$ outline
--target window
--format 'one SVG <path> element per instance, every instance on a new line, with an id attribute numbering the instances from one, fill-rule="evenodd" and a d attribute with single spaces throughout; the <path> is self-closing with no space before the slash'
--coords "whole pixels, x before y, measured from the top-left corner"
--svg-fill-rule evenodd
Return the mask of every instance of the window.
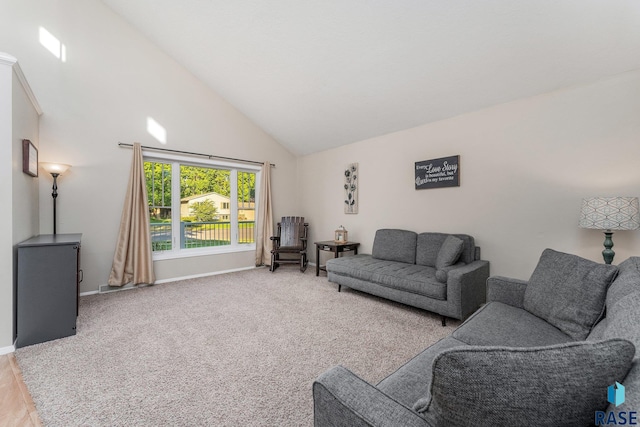
<path id="1" fill-rule="evenodd" d="M 212 162 L 195 163 L 190 159 L 154 154 L 154 157 L 145 155 L 144 166 L 147 186 L 152 246 L 155 259 L 208 254 L 255 249 L 254 237 L 256 200 L 256 181 L 259 177 L 259 169 L 243 165 L 219 164 Z"/>
<path id="2" fill-rule="evenodd" d="M 172 250 L 172 208 L 171 199 L 172 181 L 171 164 L 151 162 L 145 162 L 144 167 L 146 179 L 150 218 L 152 249 L 153 251 Z"/>

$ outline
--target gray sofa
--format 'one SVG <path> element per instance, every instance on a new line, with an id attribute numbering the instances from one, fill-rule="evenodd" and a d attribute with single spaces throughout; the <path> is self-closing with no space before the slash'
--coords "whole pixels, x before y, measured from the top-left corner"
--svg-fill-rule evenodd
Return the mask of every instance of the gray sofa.
<path id="1" fill-rule="evenodd" d="M 553 426 L 612 425 L 614 418 L 620 424 L 633 425 L 632 420 L 638 421 L 640 406 L 640 362 L 634 348 L 640 345 L 640 257 L 629 258 L 617 267 L 593 262 L 576 256 L 546 249 L 529 281 L 495 277 L 488 278 L 487 303 L 451 334 L 423 351 L 374 387 L 343 367 L 334 367 L 317 378 L 313 386 L 315 426 Z M 625 387 L 625 401 L 618 406 L 608 401 L 609 392 L 614 390 L 620 400 L 621 390 L 616 381 Z"/>
<path id="2" fill-rule="evenodd" d="M 447 317 L 463 320 L 485 302 L 486 288 L 486 280 L 489 276 L 489 262 L 480 260 L 480 248 L 475 246 L 474 237 L 463 234 L 427 233 L 418 234 L 412 231 L 393 229 L 379 229 L 376 233 L 371 254 L 362 254 L 328 260 L 326 264 L 328 280 L 347 287 L 440 314 L 444 325 Z"/>

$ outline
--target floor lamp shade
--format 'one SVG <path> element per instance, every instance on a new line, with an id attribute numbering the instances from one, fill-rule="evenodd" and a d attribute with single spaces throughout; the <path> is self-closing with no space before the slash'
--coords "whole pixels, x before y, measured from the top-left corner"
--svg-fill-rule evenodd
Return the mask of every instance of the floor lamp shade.
<path id="1" fill-rule="evenodd" d="M 67 164 L 56 163 L 46 162 L 40 162 L 40 166 L 47 172 L 51 174 L 56 174 L 61 175 L 65 173 L 71 166 Z"/>
<path id="2" fill-rule="evenodd" d="M 592 197 L 583 199 L 579 223 L 580 228 L 596 229 L 604 231 L 605 237 L 603 256 L 606 263 L 610 265 L 615 254 L 611 248 L 613 247 L 612 236 L 614 230 L 634 230 L 640 228 L 640 216 L 639 201 L 637 197 Z"/>

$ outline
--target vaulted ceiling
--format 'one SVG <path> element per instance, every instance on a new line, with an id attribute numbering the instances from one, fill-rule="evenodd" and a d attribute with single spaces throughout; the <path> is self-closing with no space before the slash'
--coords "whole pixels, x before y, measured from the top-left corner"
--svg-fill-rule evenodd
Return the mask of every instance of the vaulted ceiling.
<path id="1" fill-rule="evenodd" d="M 209 0 L 101 0 L 296 155 L 303 155 L 466 113 L 478 109 L 571 86 L 584 84 L 640 67 L 640 0 L 629 0 Z"/>

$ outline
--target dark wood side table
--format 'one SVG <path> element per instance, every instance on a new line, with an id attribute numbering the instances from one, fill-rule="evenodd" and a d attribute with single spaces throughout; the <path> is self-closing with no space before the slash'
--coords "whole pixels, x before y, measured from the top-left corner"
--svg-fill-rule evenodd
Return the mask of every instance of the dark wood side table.
<path id="1" fill-rule="evenodd" d="M 314 242 L 316 246 L 316 276 L 320 276 L 319 275 L 320 270 L 326 271 L 326 267 L 320 265 L 320 251 L 328 251 L 334 253 L 334 258 L 338 258 L 340 253 L 353 251 L 354 255 L 357 255 L 359 243 L 357 242 L 352 242 L 338 243 L 332 240 L 328 241 L 324 241 Z"/>

